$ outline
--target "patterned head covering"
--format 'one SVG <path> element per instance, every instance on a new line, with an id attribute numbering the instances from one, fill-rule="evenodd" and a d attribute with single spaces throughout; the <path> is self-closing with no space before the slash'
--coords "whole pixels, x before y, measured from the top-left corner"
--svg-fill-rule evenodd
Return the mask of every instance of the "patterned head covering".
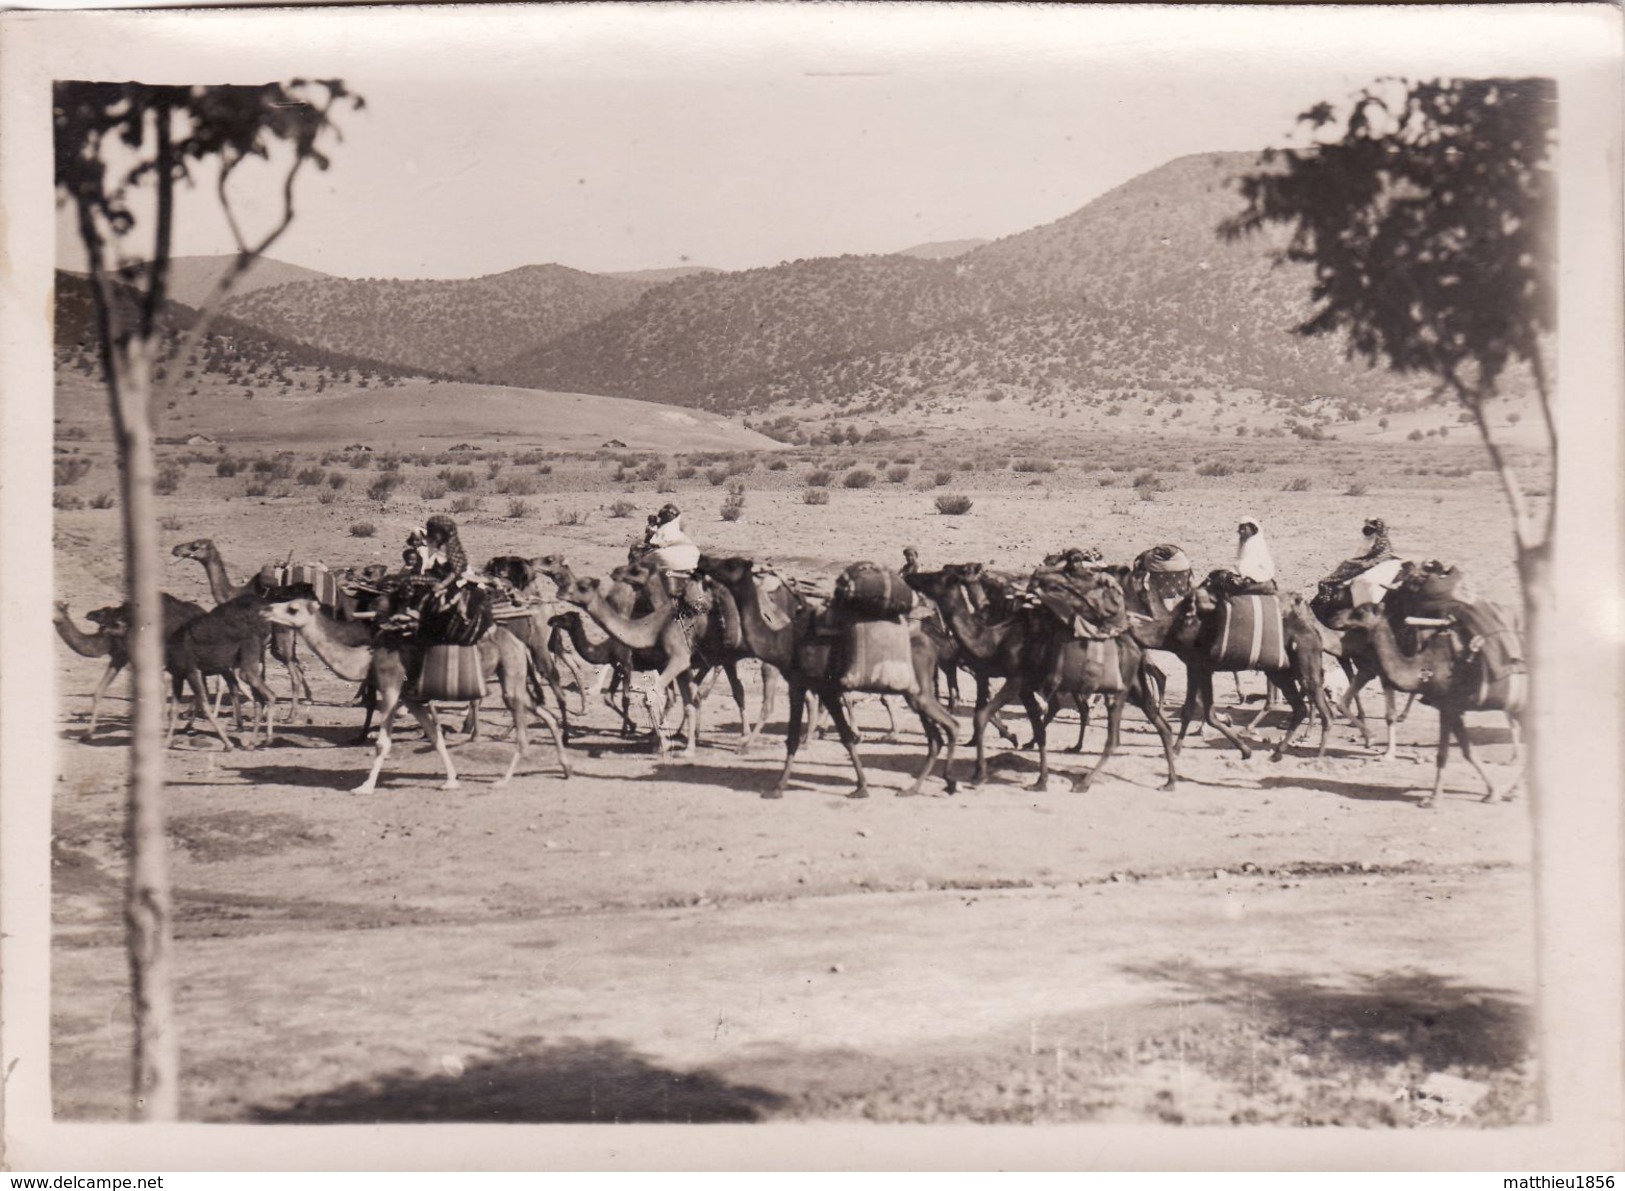
<path id="1" fill-rule="evenodd" d="M 460 542 L 456 523 L 449 515 L 437 514 L 428 519 L 425 526 L 431 546 L 438 546 L 438 552 L 444 559 L 451 575 L 459 575 L 468 569 L 468 558 Z"/>
<path id="2" fill-rule="evenodd" d="M 1362 533 L 1367 543 L 1367 549 L 1364 557 L 1373 560 L 1380 560 L 1393 557 L 1392 549 L 1387 527 L 1383 519 L 1369 518 L 1364 522 Z"/>

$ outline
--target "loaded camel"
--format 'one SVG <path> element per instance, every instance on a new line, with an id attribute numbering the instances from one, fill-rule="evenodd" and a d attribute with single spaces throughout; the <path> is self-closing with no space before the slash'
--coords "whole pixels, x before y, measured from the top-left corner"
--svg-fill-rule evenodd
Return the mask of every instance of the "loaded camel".
<path id="1" fill-rule="evenodd" d="M 178 545 L 171 551 L 174 558 L 195 560 L 203 566 L 216 606 L 240 599 L 257 600 L 255 585 L 251 582 L 240 585 L 232 584 L 220 553 L 212 539 L 204 538 Z M 288 672 L 292 689 L 292 715 L 296 717 L 299 713 L 301 694 L 307 702 L 313 702 L 310 686 L 296 652 L 296 636 L 283 626 L 271 631 L 269 643 L 272 656 L 283 663 Z"/>
<path id="2" fill-rule="evenodd" d="M 458 789 L 458 779 L 437 718 L 428 701 L 407 695 L 408 677 L 416 671 L 423 647 L 411 641 L 391 641 L 362 622 L 341 622 L 325 611 L 316 599 L 305 598 L 268 604 L 259 613 L 267 624 L 284 626 L 297 632 L 311 650 L 340 677 L 352 681 L 372 680 L 382 700 L 374 760 L 367 778 L 355 790 L 361 794 L 375 791 L 381 770 L 392 748 L 390 727 L 403 704 L 431 741 L 447 775 L 442 789 Z M 528 687 L 531 656 L 521 641 L 501 627 L 493 627 L 476 645 L 486 683 L 498 681 L 513 720 L 515 747 L 506 770 L 496 785 L 508 783 L 528 749 L 527 714 L 532 707 Z M 565 778 L 571 771 L 556 718 L 539 705 L 536 709 L 552 734 Z"/>
<path id="3" fill-rule="evenodd" d="M 1082 664 L 1074 652 L 1086 646 L 1072 638 L 1071 629 L 1046 609 L 1015 608 L 1008 616 L 990 620 L 973 614 L 967 589 L 981 584 L 981 564 L 950 565 L 937 572 L 915 574 L 909 584 L 935 598 L 961 648 L 961 661 L 977 675 L 979 684 L 995 676 L 1006 680 L 991 700 L 979 700 L 973 730 L 978 750 L 974 783 L 986 781 L 987 767 L 983 741 L 986 726 L 1009 699 L 1019 698 L 1028 715 L 1040 755 L 1040 771 L 1032 790 L 1047 789 L 1046 715 L 1038 703 L 1041 696 L 1055 706 L 1062 696 L 1074 696 L 1081 710 L 1089 694 L 1105 693 L 1108 707 L 1108 737 L 1100 759 L 1081 781 L 1086 790 L 1116 750 L 1124 698 L 1132 698 L 1162 739 L 1169 773 L 1164 789 L 1176 788 L 1172 735 L 1145 675 L 1144 650 L 1128 631 L 1128 615 L 1119 578 L 1103 569 L 1089 570 L 1072 578 L 1073 587 L 1093 622 L 1115 638 L 1106 662 L 1118 668 L 1115 676 Z"/>
<path id="4" fill-rule="evenodd" d="M 842 704 L 843 689 L 830 670 L 833 639 L 816 634 L 813 609 L 789 584 L 779 584 L 770 597 L 774 605 L 773 624 L 765 616 L 752 560 L 742 557 L 704 558 L 698 568 L 731 594 L 738 609 L 743 642 L 754 656 L 782 672 L 789 690 L 789 715 L 786 761 L 776 784 L 761 797 L 781 798 L 790 776 L 802 736 L 802 719 L 808 694 L 815 694 L 836 727 L 857 775 L 857 785 L 848 798 L 868 798 L 868 787 L 855 736 Z M 904 699 L 920 718 L 927 740 L 926 764 L 902 795 L 916 795 L 931 772 L 945 738 L 944 776 L 948 794 L 955 792 L 951 763 L 957 735 L 957 721 L 936 701 L 932 684 L 940 659 L 930 639 L 913 623 L 908 634 L 917 693 L 904 693 Z"/>
<path id="5" fill-rule="evenodd" d="M 126 604 L 94 610 L 86 616 L 99 627 L 95 633 L 85 634 L 74 622 L 64 601 L 54 603 L 53 624 L 59 636 L 79 656 L 108 658 L 108 664 L 93 694 L 89 724 L 82 738 L 88 740 L 94 733 L 98 723 L 100 701 L 111 683 L 130 664 L 126 627 L 130 617 L 130 606 Z M 162 632 L 165 640 L 182 625 L 204 613 L 202 606 L 161 593 L 163 616 Z"/>
<path id="6" fill-rule="evenodd" d="M 1462 656 L 1462 648 L 1454 632 L 1447 629 L 1430 635 L 1413 654 L 1402 650 L 1387 616 L 1376 604 L 1365 604 L 1337 617 L 1338 626 L 1365 631 L 1385 681 L 1398 690 L 1416 693 L 1438 710 L 1439 724 L 1435 779 L 1431 793 L 1419 804 L 1426 809 L 1434 806 L 1442 789 L 1451 738 L 1456 738 L 1462 753 L 1487 788 L 1483 802 L 1494 802 L 1506 797 L 1522 777 L 1522 769 L 1500 794 L 1473 754 L 1463 715 L 1468 711 L 1503 710 L 1517 727 L 1521 727 L 1527 684 L 1522 673 L 1511 675 L 1507 682 L 1482 683 L 1481 660 Z"/>

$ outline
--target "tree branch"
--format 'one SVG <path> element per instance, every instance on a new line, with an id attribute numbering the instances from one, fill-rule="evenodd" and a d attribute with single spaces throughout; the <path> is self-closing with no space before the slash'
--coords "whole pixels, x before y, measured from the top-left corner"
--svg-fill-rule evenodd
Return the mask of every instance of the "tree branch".
<path id="1" fill-rule="evenodd" d="M 1460 401 L 1472 411 L 1485 446 L 1499 475 L 1512 512 L 1515 541 L 1521 555 L 1538 548 L 1539 544 L 1531 540 L 1530 531 L 1533 523 L 1528 510 L 1528 506 L 1515 472 L 1505 458 L 1500 444 L 1495 441 L 1482 405 L 1482 396 L 1469 391 L 1452 368 L 1445 371 L 1444 378 L 1456 393 Z"/>

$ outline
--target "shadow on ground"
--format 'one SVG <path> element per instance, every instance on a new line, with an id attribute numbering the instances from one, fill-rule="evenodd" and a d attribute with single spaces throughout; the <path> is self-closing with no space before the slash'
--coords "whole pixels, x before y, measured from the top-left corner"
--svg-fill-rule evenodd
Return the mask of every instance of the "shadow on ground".
<path id="1" fill-rule="evenodd" d="M 1428 1072 L 1454 1068 L 1490 1072 L 1509 1070 L 1531 1057 L 1530 1008 L 1508 991 L 1463 985 L 1430 973 L 1405 971 L 1356 976 L 1340 986 L 1317 983 L 1301 975 L 1254 972 L 1232 967 L 1207 967 L 1187 962 L 1128 967 L 1132 975 L 1175 986 L 1185 996 L 1245 1010 L 1272 1029 L 1343 1063 L 1387 1068 L 1397 1064 L 1413 1064 Z"/>
<path id="2" fill-rule="evenodd" d="M 783 1102 L 783 1097 L 759 1087 L 730 1083 L 705 1071 L 680 1072 L 656 1065 L 615 1040 L 550 1042 L 524 1038 L 488 1056 L 468 1059 L 460 1075 L 398 1071 L 304 1097 L 286 1106 L 251 1108 L 248 1119 L 264 1123 L 483 1122 L 564 1123 L 701 1123 L 758 1121 Z"/>

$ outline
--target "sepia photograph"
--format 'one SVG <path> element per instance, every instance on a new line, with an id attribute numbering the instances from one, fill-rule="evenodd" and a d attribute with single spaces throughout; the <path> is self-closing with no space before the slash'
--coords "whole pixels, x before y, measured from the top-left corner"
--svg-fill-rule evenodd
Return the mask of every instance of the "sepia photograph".
<path id="1" fill-rule="evenodd" d="M 1622 1163 L 1619 481 L 1621 18 L 1615 5 L 1379 7 L 607 4 L 9 12 L 0 21 L 1 339 L 0 789 L 3 1161 L 11 1170 L 1180 1169 L 1616 1170 Z"/>

